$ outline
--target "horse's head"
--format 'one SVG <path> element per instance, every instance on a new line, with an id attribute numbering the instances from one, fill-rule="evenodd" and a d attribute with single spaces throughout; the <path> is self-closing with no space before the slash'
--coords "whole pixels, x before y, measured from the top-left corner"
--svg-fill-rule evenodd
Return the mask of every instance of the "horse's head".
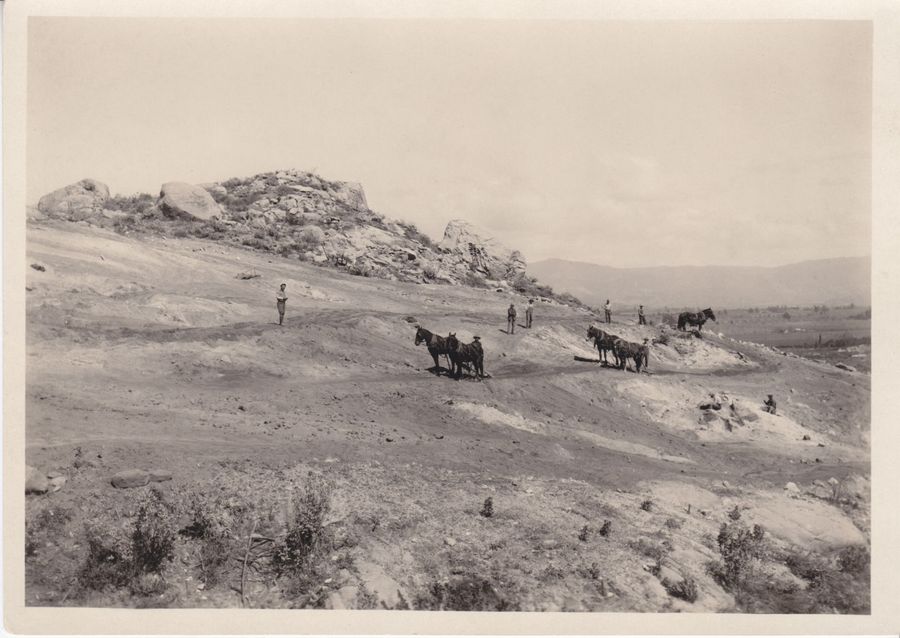
<path id="1" fill-rule="evenodd" d="M 448 350 L 452 352 L 458 350 L 460 343 L 455 334 L 456 333 L 450 333 L 446 339 Z"/>
<path id="2" fill-rule="evenodd" d="M 417 346 L 424 341 L 427 343 L 429 334 L 426 330 L 419 326 L 416 326 L 417 330 L 415 338 L 415 345 Z"/>
<path id="3" fill-rule="evenodd" d="M 600 331 L 594 325 L 588 327 L 587 333 L 586 340 L 590 340 L 598 336 Z"/>
<path id="4" fill-rule="evenodd" d="M 711 308 L 707 308 L 702 311 L 705 316 L 710 319 L 716 322 L 716 318 L 714 313 Z"/>

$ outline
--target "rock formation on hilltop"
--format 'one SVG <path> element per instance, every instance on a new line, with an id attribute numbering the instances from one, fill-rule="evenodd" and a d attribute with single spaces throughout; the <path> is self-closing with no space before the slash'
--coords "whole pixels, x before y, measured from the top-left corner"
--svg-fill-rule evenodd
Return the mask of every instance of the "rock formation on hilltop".
<path id="1" fill-rule="evenodd" d="M 107 185 L 92 179 L 84 179 L 76 183 L 63 187 L 41 197 L 38 203 L 38 210 L 46 216 L 76 221 L 86 219 L 102 211 L 110 195 Z"/>
<path id="2" fill-rule="evenodd" d="M 311 172 L 284 170 L 200 185 L 171 182 L 162 185 L 158 199 L 145 194 L 110 198 L 106 186 L 89 179 L 41 198 L 42 207 L 65 210 L 67 219 L 74 219 L 69 210 L 83 211 L 77 218 L 126 233 L 155 232 L 179 236 L 190 235 L 247 246 L 326 266 L 338 268 L 356 275 L 402 281 L 459 284 L 516 290 L 549 297 L 553 292 L 525 275 L 525 261 L 519 252 L 508 248 L 490 234 L 463 220 L 450 221 L 439 246 L 413 225 L 393 220 L 369 208 L 361 184 L 327 180 Z"/>
<path id="3" fill-rule="evenodd" d="M 449 222 L 446 227 L 443 239 L 439 246 L 444 251 L 457 256 L 473 271 L 480 273 L 488 279 L 514 281 L 526 268 L 525 260 L 518 251 L 510 250 L 488 233 L 465 220 L 456 219 Z"/>

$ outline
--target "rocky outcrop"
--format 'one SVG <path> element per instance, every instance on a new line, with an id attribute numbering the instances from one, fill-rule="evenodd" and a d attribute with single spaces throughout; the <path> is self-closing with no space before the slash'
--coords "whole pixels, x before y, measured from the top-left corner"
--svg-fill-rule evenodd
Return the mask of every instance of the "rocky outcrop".
<path id="1" fill-rule="evenodd" d="M 506 247 L 489 233 L 464 220 L 457 219 L 449 222 L 445 230 L 443 239 L 440 244 L 441 249 L 455 256 L 471 270 L 476 272 L 491 280 L 512 280 L 525 271 L 526 265 L 525 260 L 519 252 Z"/>
<path id="2" fill-rule="evenodd" d="M 361 184 L 352 182 L 340 182 L 333 193 L 336 198 L 356 210 L 368 210 L 367 202 L 363 188 Z"/>
<path id="3" fill-rule="evenodd" d="M 109 188 L 101 182 L 91 179 L 84 179 L 78 182 L 56 190 L 42 197 L 38 203 L 38 210 L 46 216 L 74 221 L 86 219 L 103 210 L 105 204 L 109 198 Z"/>
<path id="4" fill-rule="evenodd" d="M 204 220 L 208 220 L 221 214 L 222 210 L 206 189 L 200 186 L 179 182 L 170 182 L 162 185 L 157 206 L 164 214 L 174 217 L 186 217 Z"/>
<path id="5" fill-rule="evenodd" d="M 508 248 L 489 233 L 462 219 L 449 222 L 440 246 L 412 225 L 391 219 L 369 208 L 363 186 L 357 182 L 331 181 L 313 173 L 291 169 L 197 185 L 178 182 L 163 183 L 158 198 L 146 195 L 110 198 L 106 186 L 89 179 L 46 196 L 41 201 L 44 208 L 76 215 L 89 223 L 124 232 L 140 232 L 145 221 L 152 232 L 161 232 L 160 222 L 171 222 L 176 237 L 197 232 L 200 236 L 280 254 L 286 257 L 341 269 L 355 275 L 406 282 L 474 285 L 502 290 L 522 289 L 526 263 L 519 252 Z M 184 226 L 184 220 L 210 222 Z"/>

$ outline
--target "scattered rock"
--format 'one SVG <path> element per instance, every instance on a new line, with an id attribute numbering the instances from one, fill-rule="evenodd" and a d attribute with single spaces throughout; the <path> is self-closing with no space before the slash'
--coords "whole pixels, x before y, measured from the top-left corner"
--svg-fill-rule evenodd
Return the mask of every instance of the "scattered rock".
<path id="1" fill-rule="evenodd" d="M 150 476 L 146 471 L 136 469 L 120 471 L 111 477 L 111 484 L 115 487 L 121 489 L 139 487 L 147 485 L 150 481 Z"/>
<path id="2" fill-rule="evenodd" d="M 154 482 L 163 482 L 172 480 L 173 477 L 170 471 L 159 469 L 153 469 L 148 472 L 149 477 L 149 481 Z"/>
<path id="3" fill-rule="evenodd" d="M 170 182 L 162 185 L 157 205 L 164 214 L 175 217 L 184 217 L 207 220 L 220 215 L 222 210 L 205 188 L 181 182 Z"/>
<path id="4" fill-rule="evenodd" d="M 25 494 L 42 494 L 47 492 L 50 488 L 50 484 L 46 476 L 33 467 L 26 465 Z"/>
<path id="5" fill-rule="evenodd" d="M 812 438 L 808 435 L 803 435 L 802 440 L 805 441 L 810 441 L 811 439 Z"/>
<path id="6" fill-rule="evenodd" d="M 358 587 L 353 585 L 347 585 L 331 593 L 326 600 L 325 607 L 332 610 L 339 610 L 354 609 L 358 592 Z"/>
<path id="7" fill-rule="evenodd" d="M 56 492 L 60 490 L 65 484 L 67 479 L 63 476 L 57 476 L 49 479 L 49 492 Z"/>
<path id="8" fill-rule="evenodd" d="M 559 543 L 556 539 L 549 538 L 542 540 L 541 545 L 542 549 L 554 549 L 558 547 Z"/>
<path id="9" fill-rule="evenodd" d="M 452 537 L 448 537 L 444 539 L 444 543 L 448 546 L 452 547 L 456 545 L 457 541 L 453 538 Z"/>
<path id="10" fill-rule="evenodd" d="M 784 490 L 792 494 L 797 494 L 800 492 L 799 488 L 795 482 L 789 482 L 784 485 Z"/>
<path id="11" fill-rule="evenodd" d="M 46 268 L 42 265 L 38 263 L 33 263 L 29 266 L 33 269 L 40 272 L 45 272 Z"/>
<path id="12" fill-rule="evenodd" d="M 836 367 L 843 370 L 852 372 L 856 372 L 857 370 L 853 367 L 842 363 L 839 363 L 835 364 L 835 368 Z"/>

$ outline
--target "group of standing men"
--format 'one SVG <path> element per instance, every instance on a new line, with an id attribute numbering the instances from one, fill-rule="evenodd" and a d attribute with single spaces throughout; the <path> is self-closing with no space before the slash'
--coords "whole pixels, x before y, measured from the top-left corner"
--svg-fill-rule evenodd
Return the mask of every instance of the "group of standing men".
<path id="1" fill-rule="evenodd" d="M 607 324 L 611 323 L 611 304 L 608 298 L 604 306 L 605 320 Z M 643 305 L 640 305 L 638 311 L 638 325 L 646 325 L 646 319 L 644 314 Z"/>
<path id="2" fill-rule="evenodd" d="M 514 334 L 515 324 L 516 326 L 517 311 L 514 304 L 511 303 L 508 309 L 507 318 L 507 334 Z M 533 307 L 534 299 L 529 299 L 528 306 L 526 307 L 525 314 L 526 321 L 524 327 L 527 328 L 531 328 L 533 319 Z"/>

